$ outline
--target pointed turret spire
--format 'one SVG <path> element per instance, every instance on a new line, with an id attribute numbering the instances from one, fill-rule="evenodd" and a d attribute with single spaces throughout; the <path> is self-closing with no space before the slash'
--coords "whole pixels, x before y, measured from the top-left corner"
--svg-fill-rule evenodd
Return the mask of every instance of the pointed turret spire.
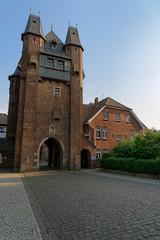
<path id="1" fill-rule="evenodd" d="M 45 39 L 43 33 L 41 21 L 39 16 L 34 15 L 30 13 L 28 21 L 26 26 L 25 31 L 22 35 L 22 39 L 23 41 L 23 36 L 28 33 L 32 33 L 33 34 L 38 35 Z"/>
<path id="2" fill-rule="evenodd" d="M 81 44 L 77 28 L 76 28 L 69 26 L 67 35 L 65 43 L 65 45 L 75 45 L 81 47 L 83 49 L 82 45 Z"/>

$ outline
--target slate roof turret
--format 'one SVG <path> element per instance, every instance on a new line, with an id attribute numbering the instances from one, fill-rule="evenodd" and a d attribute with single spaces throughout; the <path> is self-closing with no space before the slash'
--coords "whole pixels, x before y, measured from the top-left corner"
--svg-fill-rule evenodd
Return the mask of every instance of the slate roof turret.
<path id="1" fill-rule="evenodd" d="M 30 14 L 25 30 L 25 31 L 22 35 L 22 39 L 23 41 L 23 36 L 28 33 L 34 34 L 40 36 L 44 39 L 45 39 L 43 33 L 42 26 L 41 22 L 40 17 L 32 14 Z"/>
<path id="2" fill-rule="evenodd" d="M 71 27 L 71 25 L 68 29 L 68 31 L 65 43 L 66 47 L 68 45 L 75 45 L 81 47 L 83 51 L 83 48 L 80 41 L 79 34 L 77 28 Z"/>

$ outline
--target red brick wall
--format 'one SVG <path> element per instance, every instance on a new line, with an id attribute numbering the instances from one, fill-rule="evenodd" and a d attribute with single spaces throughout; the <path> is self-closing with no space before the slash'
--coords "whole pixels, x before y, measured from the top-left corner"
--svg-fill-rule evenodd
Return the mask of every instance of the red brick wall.
<path id="1" fill-rule="evenodd" d="M 129 139 L 131 138 L 130 134 L 130 130 L 134 130 L 134 134 L 136 130 L 138 130 L 140 134 L 142 132 L 142 128 L 141 127 L 137 121 L 130 112 L 130 111 L 121 110 L 105 107 L 107 108 L 103 109 L 91 122 L 91 125 L 95 127 L 95 132 L 96 130 L 96 126 L 101 127 L 101 139 L 96 139 L 96 149 L 100 149 L 102 154 L 105 149 L 108 150 L 110 150 L 117 145 L 117 135 L 120 135 L 122 140 L 124 140 L 124 136 L 126 136 L 128 140 Z M 103 127 L 107 127 L 107 133 L 108 137 L 107 139 L 103 139 Z M 108 111 L 108 120 L 104 120 L 104 111 Z M 120 113 L 120 122 L 117 122 L 116 119 L 116 113 Z M 130 115 L 131 119 L 131 123 L 127 123 L 127 115 Z M 114 139 L 113 137 L 112 135 L 114 135 Z"/>

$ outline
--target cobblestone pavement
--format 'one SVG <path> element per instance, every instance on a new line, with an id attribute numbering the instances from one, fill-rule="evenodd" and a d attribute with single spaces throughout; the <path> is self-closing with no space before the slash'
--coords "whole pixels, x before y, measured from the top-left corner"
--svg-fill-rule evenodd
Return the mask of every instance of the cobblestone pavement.
<path id="1" fill-rule="evenodd" d="M 23 181 L 26 190 L 35 216 L 40 228 L 42 236 L 44 240 L 92 240 L 128 240 L 138 240 L 142 239 L 153 240 L 160 240 L 160 180 L 146 179 L 142 178 L 105 173 L 94 171 L 73 172 L 71 171 L 55 171 L 51 172 L 44 172 L 24 174 Z"/>
<path id="2" fill-rule="evenodd" d="M 40 231 L 36 221 L 25 190 L 19 174 L 5 173 L 1 171 L 0 174 L 0 240 L 40 240 L 42 239 Z"/>

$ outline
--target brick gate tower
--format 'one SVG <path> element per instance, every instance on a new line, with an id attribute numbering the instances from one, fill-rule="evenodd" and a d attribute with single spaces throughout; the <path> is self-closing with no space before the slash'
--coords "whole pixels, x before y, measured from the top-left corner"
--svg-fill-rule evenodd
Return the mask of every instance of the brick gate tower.
<path id="1" fill-rule="evenodd" d="M 8 117 L 8 131 L 7 136 L 8 140 L 14 147 L 14 171 L 19 172 L 39 170 L 40 157 L 42 152 L 42 146 L 47 146 L 48 150 L 48 165 L 58 169 L 80 169 L 81 165 L 81 158 L 80 154 L 81 150 L 82 122 L 82 106 L 83 74 L 82 58 L 83 50 L 77 29 L 69 26 L 65 44 L 60 40 L 52 30 L 44 37 L 40 17 L 30 14 L 24 33 L 22 35 L 23 47 L 22 56 L 19 62 L 15 73 L 9 76 L 10 84 L 10 95 Z"/>

